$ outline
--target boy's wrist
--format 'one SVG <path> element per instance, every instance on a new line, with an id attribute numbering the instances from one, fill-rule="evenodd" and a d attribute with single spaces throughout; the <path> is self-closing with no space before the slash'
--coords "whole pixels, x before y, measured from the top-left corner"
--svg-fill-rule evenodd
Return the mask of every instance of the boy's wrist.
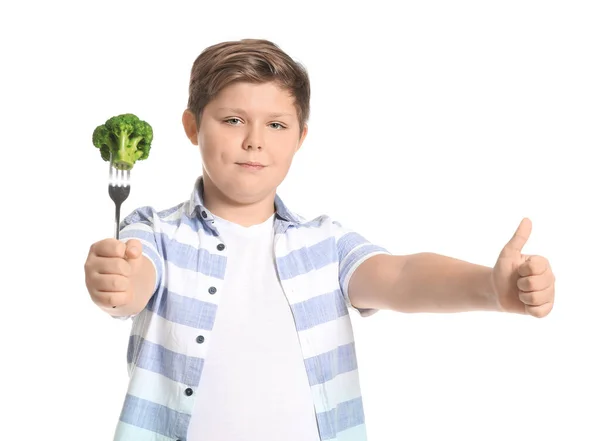
<path id="1" fill-rule="evenodd" d="M 497 291 L 495 287 L 493 276 L 493 268 L 487 268 L 487 277 L 485 278 L 486 282 L 484 290 L 485 296 L 487 300 L 488 304 L 488 308 L 490 311 L 503 312 L 504 310 L 501 305 Z"/>

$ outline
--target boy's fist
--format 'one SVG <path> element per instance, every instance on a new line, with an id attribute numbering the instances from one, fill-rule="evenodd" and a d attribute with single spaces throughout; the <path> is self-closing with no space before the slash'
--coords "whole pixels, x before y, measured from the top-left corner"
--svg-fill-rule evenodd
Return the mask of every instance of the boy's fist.
<path id="1" fill-rule="evenodd" d="M 94 303 L 101 307 L 110 309 L 128 305 L 134 300 L 134 292 L 133 281 L 136 274 L 140 269 L 142 262 L 142 246 L 139 240 L 131 239 L 125 243 L 113 238 L 94 243 L 91 247 L 84 267 L 85 273 L 86 286 Z"/>

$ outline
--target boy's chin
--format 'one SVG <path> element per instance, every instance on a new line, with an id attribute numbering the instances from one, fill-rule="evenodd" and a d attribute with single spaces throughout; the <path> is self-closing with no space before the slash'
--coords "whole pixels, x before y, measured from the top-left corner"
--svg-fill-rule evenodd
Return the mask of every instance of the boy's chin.
<path id="1" fill-rule="evenodd" d="M 277 186 L 263 179 L 258 179 L 255 177 L 236 177 L 236 178 L 229 180 L 223 185 L 219 187 L 222 193 L 229 199 L 241 204 L 249 204 L 254 203 L 263 199 L 276 191 Z"/>

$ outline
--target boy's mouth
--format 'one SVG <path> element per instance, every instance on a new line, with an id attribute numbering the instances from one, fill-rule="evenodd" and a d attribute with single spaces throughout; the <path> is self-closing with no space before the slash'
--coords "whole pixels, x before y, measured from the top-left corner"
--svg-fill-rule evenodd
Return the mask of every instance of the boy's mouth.
<path id="1" fill-rule="evenodd" d="M 259 170 L 265 167 L 266 166 L 262 164 L 257 162 L 247 161 L 249 162 L 237 163 L 236 164 L 248 169 Z"/>

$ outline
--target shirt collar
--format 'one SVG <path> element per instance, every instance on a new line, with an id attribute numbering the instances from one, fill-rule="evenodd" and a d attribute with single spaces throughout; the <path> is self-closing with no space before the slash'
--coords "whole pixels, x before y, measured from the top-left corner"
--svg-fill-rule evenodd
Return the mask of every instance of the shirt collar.
<path id="1" fill-rule="evenodd" d="M 205 208 L 203 199 L 204 189 L 204 185 L 203 176 L 201 175 L 196 179 L 192 193 L 188 205 L 188 216 L 192 217 L 196 214 L 203 220 L 212 220 L 212 214 Z M 301 219 L 295 214 L 289 210 L 277 193 L 275 196 L 275 209 L 277 217 L 286 222 L 297 225 L 301 223 Z"/>

